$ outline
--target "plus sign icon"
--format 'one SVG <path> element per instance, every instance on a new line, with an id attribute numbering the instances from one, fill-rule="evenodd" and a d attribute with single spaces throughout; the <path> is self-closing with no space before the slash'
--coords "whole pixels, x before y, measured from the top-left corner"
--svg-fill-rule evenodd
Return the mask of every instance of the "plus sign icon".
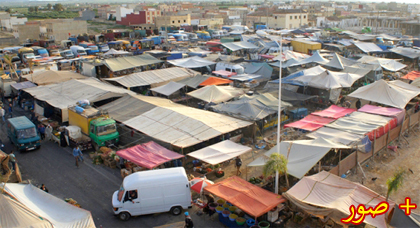
<path id="1" fill-rule="evenodd" d="M 405 203 L 401 204 L 399 204 L 399 208 L 404 211 L 407 216 L 411 214 L 411 210 L 413 210 L 417 208 L 417 205 L 413 203 L 411 203 L 411 199 L 410 197 L 406 197 L 405 199 Z"/>

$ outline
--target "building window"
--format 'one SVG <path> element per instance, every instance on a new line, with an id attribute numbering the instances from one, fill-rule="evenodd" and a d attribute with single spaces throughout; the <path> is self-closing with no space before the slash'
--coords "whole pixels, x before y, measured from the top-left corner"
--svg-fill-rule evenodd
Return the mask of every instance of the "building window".
<path id="1" fill-rule="evenodd" d="M 297 16 L 295 16 L 295 19 L 297 19 Z"/>
<path id="2" fill-rule="evenodd" d="M 152 12 L 153 17 L 155 14 L 155 12 Z"/>
<path id="3" fill-rule="evenodd" d="M 299 19 L 301 19 L 301 16 L 299 16 Z"/>
<path id="4" fill-rule="evenodd" d="M 306 15 L 304 15 L 304 19 L 306 19 Z"/>
<path id="5" fill-rule="evenodd" d="M 275 19 L 277 19 L 277 16 L 275 16 Z"/>
<path id="6" fill-rule="evenodd" d="M 178 20 L 178 23 L 180 23 L 180 20 Z"/>
<path id="7" fill-rule="evenodd" d="M 290 16 L 290 19 L 293 19 L 293 16 Z"/>
<path id="8" fill-rule="evenodd" d="M 172 21 L 173 24 L 175 24 L 175 21 Z"/>
<path id="9" fill-rule="evenodd" d="M 152 29 L 152 27 L 149 27 L 149 29 Z"/>
<path id="10" fill-rule="evenodd" d="M 184 24 L 186 21 L 187 20 L 184 20 Z"/>

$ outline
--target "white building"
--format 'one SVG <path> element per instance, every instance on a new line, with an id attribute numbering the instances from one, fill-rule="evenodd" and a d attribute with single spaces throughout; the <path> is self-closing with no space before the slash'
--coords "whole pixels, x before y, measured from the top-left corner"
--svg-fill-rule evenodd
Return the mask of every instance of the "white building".
<path id="1" fill-rule="evenodd" d="M 116 12 L 116 21 L 121 21 L 122 16 L 123 17 L 126 17 L 127 14 L 130 14 L 134 12 L 134 10 L 132 9 L 130 9 L 122 7 L 117 7 Z"/>
<path id="2" fill-rule="evenodd" d="M 28 21 L 27 18 L 23 18 L 11 17 L 8 19 L 1 19 L 1 26 L 2 28 L 6 28 L 9 31 L 13 29 L 13 26 L 19 25 L 23 25 L 24 24 Z"/>

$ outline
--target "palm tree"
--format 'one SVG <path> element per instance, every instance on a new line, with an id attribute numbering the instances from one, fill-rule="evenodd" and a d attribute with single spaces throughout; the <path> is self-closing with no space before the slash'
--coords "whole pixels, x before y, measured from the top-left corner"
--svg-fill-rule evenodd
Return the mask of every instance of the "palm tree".
<path id="1" fill-rule="evenodd" d="M 287 164 L 288 160 L 284 157 L 284 155 L 276 153 L 272 153 L 269 158 L 269 159 L 265 164 L 263 167 L 263 173 L 264 177 L 266 177 L 276 173 L 275 188 L 275 193 L 278 194 L 278 174 L 281 173 L 287 174 Z M 288 183 L 287 177 L 286 175 L 286 180 Z"/>
<path id="2" fill-rule="evenodd" d="M 395 172 L 393 176 L 388 179 L 386 183 L 388 188 L 387 192 L 386 201 L 388 202 L 389 197 L 392 192 L 396 192 L 402 184 L 404 179 L 405 174 L 405 170 L 401 168 Z"/>

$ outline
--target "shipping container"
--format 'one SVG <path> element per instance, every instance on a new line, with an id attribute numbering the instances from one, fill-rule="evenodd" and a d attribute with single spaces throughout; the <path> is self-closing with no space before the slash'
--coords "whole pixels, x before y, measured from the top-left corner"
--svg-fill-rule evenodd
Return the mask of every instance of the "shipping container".
<path id="1" fill-rule="evenodd" d="M 322 44 L 320 43 L 307 40 L 292 40 L 291 43 L 292 46 L 294 51 L 303 53 L 307 54 L 311 54 L 314 50 L 319 50 L 322 48 Z"/>

